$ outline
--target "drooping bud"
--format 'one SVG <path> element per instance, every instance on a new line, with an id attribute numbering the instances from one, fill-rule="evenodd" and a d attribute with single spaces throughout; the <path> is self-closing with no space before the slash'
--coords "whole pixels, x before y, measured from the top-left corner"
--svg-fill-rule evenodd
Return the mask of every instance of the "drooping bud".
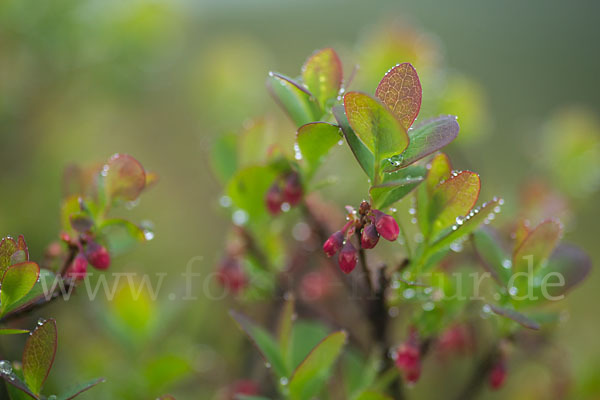
<path id="1" fill-rule="evenodd" d="M 283 193 L 283 200 L 293 206 L 299 203 L 302 197 L 303 191 L 301 183 L 299 174 L 296 172 L 292 172 L 287 176 Z"/>
<path id="2" fill-rule="evenodd" d="M 283 196 L 282 191 L 278 183 L 279 182 L 274 182 L 269 189 L 266 194 L 265 198 L 265 202 L 268 212 L 273 215 L 278 215 L 281 211 L 281 206 L 283 203 Z"/>
<path id="3" fill-rule="evenodd" d="M 239 259 L 232 257 L 226 257 L 221 263 L 217 271 L 217 280 L 222 286 L 230 290 L 235 294 L 239 292 L 248 285 L 248 280 L 240 262 Z"/>
<path id="4" fill-rule="evenodd" d="M 371 249 L 375 247 L 378 242 L 379 238 L 379 234 L 373 224 L 368 224 L 363 228 L 361 236 L 361 247 L 364 249 Z"/>
<path id="5" fill-rule="evenodd" d="M 342 248 L 344 239 L 344 235 L 341 231 L 337 231 L 329 237 L 322 247 L 327 256 L 330 257 L 334 255 Z"/>
<path id="6" fill-rule="evenodd" d="M 504 382 L 506 378 L 507 371 L 506 370 L 506 362 L 502 356 L 494 365 L 491 370 L 488 377 L 489 381 L 490 388 L 494 390 L 500 389 Z"/>
<path id="7" fill-rule="evenodd" d="M 88 262 L 86 258 L 83 254 L 79 253 L 74 259 L 70 266 L 66 272 L 66 276 L 75 280 L 80 280 L 84 279 L 87 274 L 87 268 Z"/>
<path id="8" fill-rule="evenodd" d="M 259 387 L 254 381 L 248 380 L 239 380 L 230 386 L 227 392 L 226 399 L 229 400 L 233 400 L 238 399 L 240 395 L 247 396 L 255 396 L 260 394 Z"/>
<path id="9" fill-rule="evenodd" d="M 85 256 L 91 265 L 96 268 L 103 270 L 107 269 L 110 265 L 110 255 L 105 247 L 91 240 L 86 246 L 85 252 Z"/>
<path id="10" fill-rule="evenodd" d="M 394 241 L 398 238 L 399 232 L 399 227 L 397 222 L 393 217 L 378 210 L 373 210 L 375 217 L 375 226 L 379 234 L 385 239 L 389 241 Z"/>
<path id="11" fill-rule="evenodd" d="M 357 263 L 357 251 L 348 239 L 344 245 L 338 256 L 338 262 L 340 267 L 343 272 L 347 274 L 351 272 L 355 267 Z"/>
<path id="12" fill-rule="evenodd" d="M 471 334 L 465 325 L 459 325 L 457 324 L 446 329 L 441 335 L 437 342 L 437 350 L 438 354 L 441 358 L 445 358 L 453 354 L 465 354 L 472 350 L 473 344 Z"/>
<path id="13" fill-rule="evenodd" d="M 416 331 L 412 331 L 408 340 L 400 345 L 397 349 L 394 357 L 396 366 L 404 375 L 407 382 L 412 383 L 416 383 L 420 377 L 421 369 L 421 362 L 419 345 Z"/>

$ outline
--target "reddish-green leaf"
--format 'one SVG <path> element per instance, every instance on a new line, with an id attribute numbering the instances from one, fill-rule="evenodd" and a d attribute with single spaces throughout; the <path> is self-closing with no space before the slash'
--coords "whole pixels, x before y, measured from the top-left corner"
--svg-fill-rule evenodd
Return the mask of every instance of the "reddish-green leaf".
<path id="1" fill-rule="evenodd" d="M 2 276 L 7 269 L 12 265 L 12 256 L 18 249 L 16 241 L 11 237 L 4 237 L 0 243 L 0 276 Z"/>
<path id="2" fill-rule="evenodd" d="M 558 220 L 550 219 L 541 223 L 524 238 L 521 244 L 516 250 L 513 255 L 513 272 L 527 272 L 530 264 L 535 272 L 551 255 L 562 235 L 562 225 Z"/>
<path id="3" fill-rule="evenodd" d="M 376 95 L 392 112 L 401 123 L 405 130 L 409 128 L 417 117 L 421 106 L 422 94 L 422 88 L 416 71 L 410 63 L 404 63 L 395 66 L 387 72 L 379 84 L 376 90 Z"/>
<path id="4" fill-rule="evenodd" d="M 373 201 L 373 206 L 379 209 L 389 206 L 403 198 L 421 183 L 424 179 L 427 170 L 421 166 L 414 165 L 397 171 L 392 173 L 388 173 L 384 174 L 384 178 L 381 184 L 371 187 L 370 191 Z"/>
<path id="5" fill-rule="evenodd" d="M 562 296 L 585 279 L 591 270 L 592 264 L 590 257 L 578 247 L 566 244 L 560 244 L 552 254 L 546 267 L 539 270 L 537 276 L 540 282 L 546 285 L 545 290 L 548 296 L 557 297 Z M 556 279 L 550 279 L 549 274 L 560 274 L 564 280 L 564 284 L 558 285 Z M 539 296 L 543 297 L 541 290 L 537 290 L 540 292 Z"/>
<path id="6" fill-rule="evenodd" d="M 402 153 L 408 144 L 408 137 L 405 130 L 387 108 L 377 100 L 363 93 L 357 92 L 348 92 L 344 97 L 344 104 L 347 118 L 352 128 L 360 140 L 370 151 L 374 155 L 375 166 L 376 170 L 382 160 Z M 375 179 L 379 179 L 376 175 Z"/>
<path id="7" fill-rule="evenodd" d="M 318 394 L 330 372 L 346 341 L 347 335 L 344 331 L 339 331 L 329 335 L 315 347 L 295 370 L 289 385 L 291 400 L 311 399 Z"/>
<path id="8" fill-rule="evenodd" d="M 451 176 L 452 167 L 449 159 L 447 155 L 443 153 L 440 153 L 433 158 L 431 162 L 428 174 L 426 180 L 426 187 L 429 192 L 433 192 L 434 188 L 441 182 L 447 179 Z"/>
<path id="9" fill-rule="evenodd" d="M 0 373 L 0 377 L 6 381 L 7 385 L 7 390 L 9 394 L 11 400 L 22 400 L 39 399 L 39 397 L 30 390 L 22 379 L 18 371 L 14 372 L 9 374 Z"/>
<path id="10" fill-rule="evenodd" d="M 463 171 L 452 176 L 436 187 L 432 192 L 431 201 L 429 208 L 429 220 L 431 228 L 431 234 L 433 235 L 456 223 L 456 219 L 466 216 L 476 203 L 480 192 L 480 179 L 477 174 L 469 171 Z"/>
<path id="11" fill-rule="evenodd" d="M 134 158 L 125 154 L 115 154 L 104 167 L 102 173 L 104 177 L 104 182 L 106 193 L 109 199 L 122 199 L 128 201 L 132 201 L 136 199 L 145 187 L 146 183 L 146 174 L 144 169 L 140 163 Z"/>
<path id="12" fill-rule="evenodd" d="M 0 314 L 4 313 L 11 305 L 17 302 L 28 294 L 34 286 L 39 276 L 40 270 L 39 266 L 33 262 L 23 262 L 10 267 L 5 271 L 0 288 Z"/>
<path id="13" fill-rule="evenodd" d="M 341 138 L 340 129 L 336 126 L 328 123 L 320 122 L 315 122 L 301 126 L 297 132 L 297 142 L 301 157 L 305 160 L 309 168 L 309 172 L 314 172 L 329 151 Z"/>
<path id="14" fill-rule="evenodd" d="M 336 98 L 341 88 L 342 82 L 342 67 L 340 59 L 334 50 L 330 48 L 326 48 L 316 52 L 307 59 L 302 69 L 302 78 L 304 83 L 307 88 L 315 97 L 319 102 L 322 108 L 325 109 L 326 105 Z"/>
<path id="15" fill-rule="evenodd" d="M 57 397 L 57 400 L 70 400 L 89 390 L 90 389 L 99 384 L 105 382 L 105 378 L 98 378 L 82 383 L 78 384 L 68 389 L 63 393 Z"/>
<path id="16" fill-rule="evenodd" d="M 387 169 L 391 171 L 403 168 L 442 148 L 451 142 L 457 137 L 459 130 L 459 126 L 454 116 L 443 116 L 426 121 L 413 128 L 408 130 L 409 144 L 405 151 L 399 157 L 394 157 L 395 161 L 393 168 Z"/>
<path id="17" fill-rule="evenodd" d="M 57 331 L 55 319 L 50 319 L 40 324 L 39 324 L 26 341 L 22 359 L 24 380 L 31 391 L 36 394 L 39 394 L 53 364 L 57 346 Z"/>
<path id="18" fill-rule="evenodd" d="M 480 229 L 473 233 L 472 239 L 475 251 L 483 267 L 488 271 L 501 287 L 506 288 L 510 278 L 512 263 L 510 257 L 501 244 L 495 232 L 489 229 Z"/>

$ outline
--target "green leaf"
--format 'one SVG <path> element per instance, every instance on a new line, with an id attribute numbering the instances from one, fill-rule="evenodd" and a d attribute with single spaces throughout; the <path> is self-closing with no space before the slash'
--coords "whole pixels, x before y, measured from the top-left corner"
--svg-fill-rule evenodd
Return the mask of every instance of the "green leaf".
<path id="1" fill-rule="evenodd" d="M 372 391 L 365 391 L 355 398 L 355 400 L 392 400 L 392 398 L 384 394 L 378 392 Z"/>
<path id="2" fill-rule="evenodd" d="M 235 173 L 238 167 L 238 163 L 237 142 L 238 136 L 234 134 L 225 134 L 217 136 L 213 144 L 211 154 L 211 164 L 215 175 L 219 178 L 222 183 L 226 183 Z"/>
<path id="3" fill-rule="evenodd" d="M 417 195 L 417 218 L 420 230 L 424 237 L 428 237 L 431 228 L 429 215 L 430 199 L 434 189 L 441 182 L 447 179 L 451 176 L 452 169 L 449 158 L 443 152 L 434 157 L 428 165 L 429 169 L 426 178 L 425 183 L 418 188 Z"/>
<path id="4" fill-rule="evenodd" d="M 70 400 L 78 396 L 82 393 L 87 391 L 97 385 L 106 381 L 104 378 L 97 378 L 92 380 L 78 384 L 68 389 L 63 393 L 57 396 L 57 400 Z"/>
<path id="5" fill-rule="evenodd" d="M 342 130 L 343 133 L 350 148 L 361 167 L 370 179 L 373 180 L 374 172 L 374 155 L 359 139 L 350 125 L 347 118 L 344 107 L 342 105 L 333 107 L 332 112 Z"/>
<path id="6" fill-rule="evenodd" d="M 48 290 L 52 288 L 54 284 L 56 279 L 56 275 L 52 272 L 46 269 L 40 269 L 39 277 L 38 281 L 34 284 L 33 288 L 22 298 L 14 303 L 8 306 L 5 311 L 6 313 L 11 312 L 22 307 L 39 299 L 45 295 L 44 288 Z"/>
<path id="7" fill-rule="evenodd" d="M 315 122 L 301 126 L 297 132 L 297 144 L 302 157 L 306 162 L 308 166 L 309 174 L 312 174 L 316 170 L 332 147 L 341 139 L 340 128 L 332 124 L 321 122 Z"/>
<path id="8" fill-rule="evenodd" d="M 396 162 L 393 168 L 387 168 L 386 171 L 392 171 L 403 168 L 439 150 L 447 145 L 457 137 L 459 130 L 459 126 L 454 116 L 444 116 L 426 121 L 413 128 L 408 130 L 409 144 L 405 151 L 400 156 L 391 158 Z"/>
<path id="9" fill-rule="evenodd" d="M 298 365 L 305 359 L 312 349 L 316 346 L 328 335 L 329 331 L 327 327 L 322 323 L 316 321 L 302 320 L 297 320 L 293 325 L 293 340 L 292 363 L 294 367 Z"/>
<path id="10" fill-rule="evenodd" d="M 480 179 L 477 174 L 469 171 L 464 171 L 453 175 L 435 188 L 432 193 L 429 208 L 429 224 L 431 227 L 431 236 L 456 223 L 456 219 L 462 217 L 466 216 L 476 203 L 479 196 L 480 188 Z"/>
<path id="11" fill-rule="evenodd" d="M 31 391 L 23 381 L 21 376 L 20 371 L 13 371 L 13 374 L 0 374 L 0 377 L 4 379 L 7 384 L 6 386 L 11 400 L 30 400 L 31 398 L 38 399 L 40 398 Z"/>
<path id="12" fill-rule="evenodd" d="M 496 314 L 510 319 L 516 322 L 522 326 L 526 328 L 534 330 L 538 330 L 542 327 L 535 321 L 520 313 L 514 309 L 497 306 L 493 304 L 489 304 L 492 311 Z"/>
<path id="13" fill-rule="evenodd" d="M 237 207 L 245 211 L 251 219 L 259 219 L 267 215 L 264 199 L 269 188 L 276 178 L 276 174 L 273 169 L 267 166 L 251 166 L 238 171 L 229 183 L 227 188 L 227 192 L 233 203 Z"/>
<path id="14" fill-rule="evenodd" d="M 479 229 L 474 232 L 472 238 L 475 250 L 480 259 L 484 267 L 498 283 L 502 287 L 506 288 L 510 279 L 512 262 L 509 256 L 503 248 L 496 237 L 493 232 L 487 229 Z"/>
<path id="15" fill-rule="evenodd" d="M 373 206 L 378 209 L 389 206 L 398 201 L 408 194 L 423 181 L 427 172 L 425 168 L 421 166 L 409 166 L 409 167 L 390 173 L 384 174 L 383 183 L 370 187 L 370 193 L 374 202 Z"/>
<path id="16" fill-rule="evenodd" d="M 132 201 L 136 199 L 145 187 L 146 183 L 146 174 L 144 169 L 140 163 L 134 158 L 126 154 L 115 154 L 105 165 L 102 172 L 104 179 L 104 186 L 107 197 L 110 200 L 122 199 L 126 201 Z"/>
<path id="17" fill-rule="evenodd" d="M 192 367 L 187 357 L 183 355 L 171 354 L 165 354 L 145 362 L 143 370 L 147 388 L 152 392 L 160 392 L 170 387 L 174 384 L 183 379 L 192 372 Z"/>
<path id="18" fill-rule="evenodd" d="M 293 367 L 292 363 L 293 337 L 293 321 L 295 317 L 294 303 L 295 305 L 294 296 L 289 295 L 289 297 L 285 302 L 278 322 L 277 335 L 281 354 L 287 370 L 291 370 Z"/>
<path id="19" fill-rule="evenodd" d="M 290 381 L 290 399 L 309 399 L 318 394 L 326 380 L 347 339 L 347 334 L 343 331 L 339 331 L 329 335 L 311 351 L 304 361 L 297 367 Z"/>
<path id="20" fill-rule="evenodd" d="M 380 165 L 383 160 L 403 152 L 407 146 L 409 140 L 405 130 L 400 123 L 385 106 L 375 99 L 363 93 L 357 92 L 348 92 L 344 97 L 344 104 L 346 113 L 349 123 L 356 134 L 363 144 L 374 154 L 375 170 L 378 171 Z M 376 172 L 374 177 L 374 182 L 378 181 L 378 173 Z"/>
<path id="21" fill-rule="evenodd" d="M 495 198 L 489 202 L 484 203 L 482 206 L 471 211 L 467 216 L 463 218 L 461 224 L 455 223 L 441 232 L 437 239 L 430 243 L 423 255 L 424 260 L 434 257 L 436 253 L 447 250 L 452 244 L 468 235 L 476 230 L 480 225 L 490 221 L 489 216 L 498 212 L 498 208 L 504 203 L 502 199 Z"/>
<path id="22" fill-rule="evenodd" d="M 307 88 L 319 102 L 322 109 L 326 109 L 326 107 L 331 101 L 336 99 L 341 88 L 342 82 L 342 64 L 336 52 L 331 48 L 326 48 L 316 52 L 307 59 L 302 69 L 302 79 Z"/>
<path id="23" fill-rule="evenodd" d="M 288 372 L 281 354 L 279 346 L 274 338 L 266 331 L 254 323 L 248 318 L 242 314 L 238 313 L 234 311 L 230 311 L 230 314 L 237 323 L 240 328 L 245 332 L 259 351 L 265 360 L 272 368 L 277 377 L 288 377 Z"/>
<path id="24" fill-rule="evenodd" d="M 39 394 L 53 364 L 57 346 L 57 331 L 55 319 L 50 319 L 39 325 L 38 325 L 28 338 L 25 344 L 22 361 L 24 380 L 27 385 L 33 393 Z"/>
<path id="25" fill-rule="evenodd" d="M 27 295 L 33 288 L 39 276 L 40 270 L 39 266 L 33 262 L 23 262 L 25 263 L 16 264 L 8 268 L 4 274 L 0 290 L 0 314 L 3 314 L 13 304 L 14 304 Z"/>
<path id="26" fill-rule="evenodd" d="M 27 333 L 29 332 L 28 330 L 20 329 L 0 329 L 0 335 L 9 335 L 18 334 Z"/>
<path id="27" fill-rule="evenodd" d="M 267 87 L 272 96 L 275 100 L 286 112 L 295 124 L 299 126 L 318 120 L 321 116 L 321 112 L 318 105 L 314 99 L 314 96 L 305 88 L 302 85 L 283 75 L 275 73 L 269 73 L 267 80 Z"/>
<path id="28" fill-rule="evenodd" d="M 412 125 L 418 114 L 421 106 L 422 96 L 422 88 L 416 71 L 410 63 L 404 63 L 395 66 L 387 72 L 379 84 L 376 90 L 376 95 L 392 112 L 406 130 Z"/>
<path id="29" fill-rule="evenodd" d="M 146 231 L 137 225 L 127 220 L 116 218 L 112 218 L 103 221 L 98 227 L 98 233 L 103 239 L 110 253 L 115 256 L 123 253 L 128 250 L 137 243 L 144 242 L 146 241 Z"/>
<path id="30" fill-rule="evenodd" d="M 562 235 L 562 224 L 557 220 L 551 219 L 542 222 L 526 236 L 519 247 L 515 251 L 513 255 L 513 270 L 515 273 L 522 272 L 527 272 L 529 264 L 532 263 L 534 273 L 548 258 L 558 243 Z"/>
<path id="31" fill-rule="evenodd" d="M 17 242 L 11 237 L 4 237 L 0 243 L 0 276 L 3 276 L 5 271 L 12 265 L 12 257 L 14 253 L 18 250 Z"/>

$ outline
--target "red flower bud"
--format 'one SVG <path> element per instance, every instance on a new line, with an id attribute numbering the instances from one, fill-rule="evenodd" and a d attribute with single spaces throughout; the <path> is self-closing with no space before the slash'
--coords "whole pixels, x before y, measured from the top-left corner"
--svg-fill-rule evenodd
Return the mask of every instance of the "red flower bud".
<path id="1" fill-rule="evenodd" d="M 248 281 L 246 275 L 238 258 L 226 257 L 221 263 L 217 272 L 217 280 L 222 286 L 229 289 L 235 294 L 239 292 L 248 285 Z"/>
<path id="2" fill-rule="evenodd" d="M 258 385 L 254 382 L 250 380 L 239 380 L 230 386 L 226 398 L 228 400 L 232 400 L 237 399 L 239 395 L 254 396 L 259 395 L 260 393 Z"/>
<path id="3" fill-rule="evenodd" d="M 348 239 L 342 249 L 338 256 L 338 262 L 340 267 L 343 272 L 347 274 L 351 272 L 355 268 L 357 261 L 357 252 L 353 245 L 352 245 Z"/>
<path id="4" fill-rule="evenodd" d="M 273 215 L 276 215 L 281 212 L 281 206 L 283 202 L 283 197 L 281 189 L 277 181 L 271 185 L 265 197 L 265 202 L 268 212 Z"/>
<path id="5" fill-rule="evenodd" d="M 409 339 L 398 347 L 395 354 L 395 363 L 397 368 L 403 373 L 406 380 L 410 383 L 416 383 L 420 377 L 421 369 L 420 351 L 416 332 L 412 331 Z"/>
<path id="6" fill-rule="evenodd" d="M 375 217 L 375 225 L 377 230 L 382 237 L 389 241 L 394 241 L 398 238 L 399 232 L 399 227 L 396 221 L 393 217 L 382 212 L 378 210 L 373 210 Z"/>
<path id="7" fill-rule="evenodd" d="M 84 279 L 87 273 L 87 268 L 88 262 L 86 258 L 83 254 L 79 253 L 74 259 L 66 272 L 66 276 L 76 280 L 80 280 Z"/>
<path id="8" fill-rule="evenodd" d="M 341 231 L 337 231 L 329 237 L 322 247 L 327 256 L 330 257 L 334 255 L 342 248 L 344 240 L 344 236 Z"/>
<path id="9" fill-rule="evenodd" d="M 498 390 L 503 384 L 505 380 L 506 376 L 506 366 L 505 361 L 502 357 L 502 359 L 498 360 L 491 370 L 488 377 L 490 387 L 494 390 Z"/>
<path id="10" fill-rule="evenodd" d="M 105 247 L 95 242 L 91 241 L 87 245 L 85 251 L 85 256 L 91 265 L 96 268 L 103 270 L 107 269 L 110 265 L 110 255 Z"/>
<path id="11" fill-rule="evenodd" d="M 299 174 L 297 172 L 293 172 L 288 175 L 286 180 L 284 189 L 283 194 L 283 200 L 293 206 L 299 203 L 302 197 L 303 191 L 301 183 Z"/>
<path id="12" fill-rule="evenodd" d="M 438 355 L 443 358 L 455 353 L 464 354 L 468 353 L 473 347 L 472 339 L 469 331 L 465 325 L 454 325 L 443 332 L 438 340 L 437 345 Z"/>
<path id="13" fill-rule="evenodd" d="M 361 247 L 364 249 L 370 249 L 375 247 L 378 242 L 379 238 L 379 234 L 373 224 L 368 224 L 363 228 L 361 236 Z"/>

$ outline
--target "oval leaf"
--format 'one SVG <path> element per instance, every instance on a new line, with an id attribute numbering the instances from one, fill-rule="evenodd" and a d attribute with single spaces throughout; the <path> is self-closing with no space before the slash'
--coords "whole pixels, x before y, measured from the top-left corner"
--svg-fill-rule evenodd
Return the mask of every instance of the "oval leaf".
<path id="1" fill-rule="evenodd" d="M 82 393 L 88 390 L 101 383 L 105 382 L 105 378 L 98 378 L 82 383 L 78 384 L 68 389 L 63 393 L 57 397 L 57 400 L 70 400 L 78 396 Z"/>
<path id="2" fill-rule="evenodd" d="M 379 84 L 376 90 L 376 95 L 392 112 L 401 123 L 405 130 L 409 128 L 417 117 L 421 106 L 422 96 L 422 88 L 416 71 L 410 63 L 404 63 L 395 66 L 387 72 Z"/>
<path id="3" fill-rule="evenodd" d="M 102 174 L 104 177 L 104 182 L 106 193 L 109 199 L 122 199 L 128 201 L 132 201 L 136 199 L 144 188 L 146 183 L 146 176 L 145 171 L 141 164 L 134 158 L 125 154 L 115 154 L 104 167 Z"/>
<path id="4" fill-rule="evenodd" d="M 2 276 L 7 269 L 12 265 L 12 257 L 15 252 L 19 250 L 16 241 L 11 237 L 4 237 L 0 243 L 0 276 Z"/>
<path id="5" fill-rule="evenodd" d="M 525 237 L 520 245 L 513 254 L 513 272 L 527 272 L 530 262 L 534 272 L 549 258 L 559 241 L 562 235 L 562 224 L 557 220 L 551 219 L 542 222 Z"/>
<path id="6" fill-rule="evenodd" d="M 431 228 L 431 234 L 433 235 L 454 224 L 457 218 L 466 216 L 476 203 L 479 196 L 480 188 L 480 178 L 476 173 L 468 171 L 463 171 L 455 175 L 453 175 L 435 188 L 432 193 L 431 202 L 429 206 L 429 221 Z"/>
<path id="7" fill-rule="evenodd" d="M 488 271 L 500 286 L 506 288 L 510 279 L 512 262 L 493 231 L 486 229 L 479 229 L 473 233 L 473 244 L 478 257 L 486 271 Z"/>
<path id="8" fill-rule="evenodd" d="M 382 160 L 402 153 L 408 145 L 408 137 L 405 130 L 398 121 L 385 106 L 375 99 L 363 93 L 357 92 L 348 92 L 344 97 L 344 104 L 347 118 L 352 128 L 358 137 L 362 142 L 375 156 L 375 167 L 377 168 Z"/>
<path id="9" fill-rule="evenodd" d="M 426 169 L 421 166 L 411 166 L 393 173 L 385 174 L 382 184 L 370 187 L 370 193 L 374 202 L 373 206 L 378 209 L 389 206 L 398 201 L 408 194 L 422 182 L 426 174 Z"/>
<path id="10" fill-rule="evenodd" d="M 28 338 L 25 345 L 22 362 L 23 366 L 23 373 L 25 382 L 32 392 L 39 394 L 53 364 L 57 346 L 57 331 L 55 319 L 49 319 L 37 327 Z"/>
<path id="11" fill-rule="evenodd" d="M 361 167 L 372 181 L 373 180 L 374 170 L 374 155 L 361 141 L 357 136 L 350 125 L 347 118 L 344 107 L 342 105 L 333 107 L 332 112 L 338 123 L 343 133 L 350 148 Z"/>
<path id="12" fill-rule="evenodd" d="M 339 331 L 331 334 L 324 339 L 316 346 L 296 369 L 290 382 L 290 399 L 309 399 L 318 394 L 328 376 L 346 341 L 347 335 L 344 331 Z"/>
<path id="13" fill-rule="evenodd" d="M 336 99 L 341 88 L 342 82 L 342 67 L 341 62 L 336 52 L 331 48 L 327 48 L 318 51 L 308 58 L 302 68 L 302 78 L 303 82 L 307 88 L 315 97 L 319 102 L 323 109 L 332 100 Z"/>
<path id="14" fill-rule="evenodd" d="M 319 119 L 321 114 L 312 94 L 300 84 L 283 75 L 275 73 L 269 73 L 267 80 L 267 88 L 274 99 L 284 110 L 296 125 L 300 126 Z"/>
<path id="15" fill-rule="evenodd" d="M 300 127 L 297 132 L 297 143 L 302 157 L 308 165 L 310 172 L 314 172 L 330 149 L 341 139 L 340 129 L 336 126 L 328 123 L 320 122 L 313 122 Z"/>
<path id="16" fill-rule="evenodd" d="M 558 297 L 563 295 L 583 281 L 589 274 L 591 270 L 592 264 L 590 257 L 578 247 L 566 244 L 560 244 L 553 253 L 548 261 L 547 266 L 539 271 L 539 279 L 542 283 L 545 277 L 552 273 L 558 273 L 564 278 L 564 285 L 550 285 L 547 281 L 545 290 L 548 296 Z"/>
<path id="17" fill-rule="evenodd" d="M 454 116 L 444 116 L 426 121 L 414 128 L 408 129 L 409 145 L 405 151 L 398 158 L 397 162 L 392 171 L 405 167 L 444 147 L 451 142 L 457 137 L 459 130 L 459 126 Z"/>
<path id="18" fill-rule="evenodd" d="M 4 274 L 0 290 L 0 310 L 4 313 L 12 305 L 16 303 L 24 297 L 31 291 L 39 277 L 40 269 L 36 263 L 32 262 L 23 262 L 25 263 L 16 264 L 8 268 Z"/>

